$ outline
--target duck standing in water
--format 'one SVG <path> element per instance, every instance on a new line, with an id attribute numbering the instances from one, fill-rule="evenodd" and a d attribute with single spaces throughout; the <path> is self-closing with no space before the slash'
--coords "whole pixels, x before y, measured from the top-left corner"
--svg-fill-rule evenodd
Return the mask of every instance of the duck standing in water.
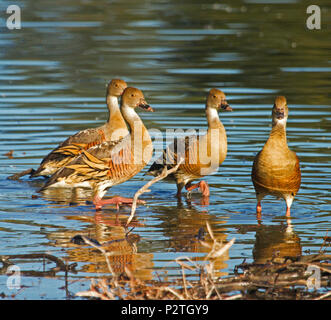
<path id="1" fill-rule="evenodd" d="M 112 79 L 107 88 L 106 101 L 109 113 L 107 122 L 98 128 L 91 128 L 80 131 L 68 138 L 46 156 L 42 161 L 38 169 L 32 172 L 30 177 L 47 176 L 54 174 L 59 169 L 63 167 L 76 157 L 81 154 L 83 150 L 86 150 L 105 141 L 116 141 L 121 137 L 125 137 L 129 132 L 119 108 L 118 99 L 122 94 L 124 90 L 127 86 L 126 82 L 120 79 Z"/>
<path id="2" fill-rule="evenodd" d="M 124 118 L 130 128 L 131 133 L 119 140 L 111 142 L 107 141 L 83 151 L 82 154 L 54 174 L 40 191 L 45 193 L 49 188 L 62 187 L 68 187 L 72 188 L 79 187 L 91 188 L 94 192 L 93 202 L 95 205 L 96 209 L 101 209 L 103 205 L 108 204 L 131 204 L 133 200 L 131 198 L 117 197 L 105 200 L 101 200 L 109 188 L 122 183 L 130 179 L 142 170 L 151 159 L 153 151 L 152 140 L 147 130 L 134 108 L 140 107 L 148 111 L 153 111 L 151 107 L 146 103 L 143 93 L 138 89 L 129 87 L 124 90 L 121 103 L 121 111 Z"/>
<path id="3" fill-rule="evenodd" d="M 256 193 L 257 203 L 256 212 L 260 220 L 262 211 L 261 200 L 267 195 L 273 195 L 284 199 L 287 207 L 285 216 L 290 217 L 290 209 L 295 196 L 300 188 L 301 180 L 301 174 L 299 160 L 296 154 L 288 148 L 286 134 L 286 124 L 288 116 L 288 108 L 286 98 L 282 96 L 276 97 L 272 112 L 272 128 L 269 137 L 262 150 L 257 154 L 253 163 L 251 177 Z"/>
<path id="4" fill-rule="evenodd" d="M 180 157 L 184 159 L 183 163 L 179 166 L 177 171 L 169 175 L 165 180 L 175 180 L 177 187 L 177 197 L 181 198 L 181 191 L 184 186 L 188 192 L 199 187 L 204 197 L 209 197 L 210 193 L 208 185 L 204 180 L 192 185 L 192 181 L 199 179 L 216 171 L 225 159 L 227 152 L 227 138 L 225 129 L 219 118 L 218 111 L 232 111 L 226 100 L 225 94 L 220 90 L 214 88 L 209 91 L 207 98 L 205 110 L 208 126 L 208 130 L 206 134 L 198 138 L 194 135 L 183 138 L 176 138 L 174 142 L 163 151 L 162 157 L 153 163 L 146 174 L 156 176 L 160 174 L 165 166 L 169 169 L 173 168 L 180 160 Z M 180 149 L 184 149 L 181 154 Z"/>

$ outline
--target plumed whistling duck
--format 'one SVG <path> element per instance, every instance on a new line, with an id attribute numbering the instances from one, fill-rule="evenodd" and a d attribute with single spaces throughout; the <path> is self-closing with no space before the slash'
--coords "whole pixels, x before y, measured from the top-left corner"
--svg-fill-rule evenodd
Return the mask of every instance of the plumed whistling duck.
<path id="1" fill-rule="evenodd" d="M 287 209 L 286 216 L 290 217 L 290 208 L 295 196 L 300 188 L 301 178 L 301 174 L 299 160 L 296 154 L 288 148 L 286 134 L 286 124 L 288 116 L 288 108 L 286 98 L 282 96 L 276 97 L 272 112 L 272 128 L 269 137 L 261 151 L 257 154 L 253 163 L 251 177 L 255 188 L 257 200 L 257 207 L 256 209 L 259 220 L 262 212 L 261 201 L 266 195 L 272 195 L 283 198 L 286 202 Z"/>
<path id="2" fill-rule="evenodd" d="M 147 174 L 155 176 L 161 173 L 165 165 L 169 169 L 173 167 L 183 158 L 184 160 L 175 173 L 169 175 L 167 180 L 174 180 L 177 185 L 177 197 L 181 197 L 181 191 L 184 186 L 188 192 L 199 187 L 204 197 L 208 197 L 210 193 L 208 185 L 204 180 L 192 185 L 192 181 L 215 172 L 225 159 L 227 152 L 227 138 L 225 129 L 219 118 L 218 110 L 227 111 L 232 111 L 226 100 L 225 94 L 220 90 L 214 88 L 210 90 L 207 98 L 205 110 L 208 126 L 208 130 L 206 134 L 198 138 L 194 135 L 175 139 L 174 143 L 167 147 L 163 152 L 163 156 L 151 165 Z"/>
<path id="3" fill-rule="evenodd" d="M 142 170 L 152 157 L 153 149 L 151 138 L 145 126 L 135 110 L 136 107 L 140 107 L 148 111 L 154 111 L 146 102 L 143 93 L 138 89 L 129 87 L 124 90 L 121 103 L 121 111 L 123 116 L 130 128 L 131 133 L 125 137 L 117 141 L 113 142 L 107 141 L 83 151 L 82 154 L 54 174 L 40 191 L 43 192 L 50 188 L 59 187 L 85 187 L 93 189 L 94 193 L 93 203 L 95 204 L 96 209 L 101 209 L 104 204 L 128 204 L 132 203 L 132 199 L 121 197 L 115 197 L 111 199 L 102 200 L 108 188 L 122 183 L 130 179 Z"/>
<path id="4" fill-rule="evenodd" d="M 118 99 L 122 94 L 127 85 L 125 81 L 118 79 L 112 79 L 108 85 L 106 96 L 106 101 L 109 113 L 107 122 L 98 128 L 91 128 L 80 131 L 68 138 L 46 156 L 42 161 L 38 169 L 31 174 L 31 177 L 44 176 L 52 175 L 54 173 L 59 169 L 67 164 L 76 157 L 84 150 L 86 150 L 95 145 L 97 145 L 105 141 L 115 141 L 122 137 L 126 136 L 129 132 L 119 108 Z"/>

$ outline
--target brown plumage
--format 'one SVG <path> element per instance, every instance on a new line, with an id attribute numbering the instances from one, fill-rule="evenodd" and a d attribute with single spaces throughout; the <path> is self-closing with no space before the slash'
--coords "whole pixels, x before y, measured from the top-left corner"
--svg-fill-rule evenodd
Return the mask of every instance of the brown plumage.
<path id="1" fill-rule="evenodd" d="M 227 151 L 227 138 L 225 129 L 219 118 L 218 110 L 229 111 L 233 111 L 226 101 L 225 93 L 217 89 L 211 89 L 208 94 L 205 111 L 208 123 L 208 129 L 207 134 L 199 137 L 194 135 L 183 138 L 176 138 L 174 142 L 163 151 L 162 157 L 152 164 L 147 174 L 155 176 L 161 173 L 165 165 L 169 169 L 175 166 L 179 162 L 180 158 L 184 159 L 183 165 L 182 163 L 176 172 L 168 176 L 168 180 L 170 179 L 175 181 L 177 185 L 177 196 L 180 197 L 183 186 L 189 191 L 199 187 L 202 192 L 203 196 L 209 196 L 209 189 L 207 183 L 203 181 L 193 185 L 190 183 L 194 180 L 199 179 L 216 171 L 226 157 Z"/>
<path id="2" fill-rule="evenodd" d="M 272 128 L 269 137 L 262 150 L 256 156 L 253 164 L 251 177 L 255 188 L 257 200 L 257 213 L 260 218 L 261 212 L 261 200 L 267 195 L 272 195 L 283 198 L 286 202 L 287 208 L 286 215 L 290 217 L 290 208 L 294 198 L 300 188 L 301 176 L 299 160 L 295 153 L 288 148 L 286 134 L 286 124 L 288 116 L 288 108 L 286 98 L 282 96 L 276 97 L 272 112 Z"/>
<path id="3" fill-rule="evenodd" d="M 153 111 L 150 106 L 146 103 L 142 92 L 138 89 L 129 87 L 125 89 L 122 97 L 121 108 L 122 115 L 129 125 L 131 132 L 125 137 L 117 141 L 112 141 L 104 142 L 87 150 L 83 150 L 81 154 L 63 168 L 57 171 L 49 180 L 41 190 L 44 193 L 48 188 L 61 187 L 81 187 L 92 188 L 94 191 L 94 204 L 98 210 L 105 204 L 112 203 L 118 205 L 124 203 L 131 203 L 132 199 L 117 197 L 107 200 L 101 200 L 108 188 L 127 181 L 141 171 L 150 160 L 153 152 L 153 145 L 148 131 L 134 109 L 138 106 L 149 111 Z"/>
<path id="4" fill-rule="evenodd" d="M 105 141 L 115 141 L 122 137 L 126 136 L 129 132 L 124 120 L 119 109 L 118 99 L 122 94 L 127 85 L 124 80 L 114 79 L 108 84 L 106 98 L 109 113 L 108 120 L 105 124 L 97 128 L 92 128 L 80 131 L 68 138 L 46 156 L 42 161 L 38 169 L 30 175 L 31 177 L 42 176 L 47 176 L 53 174 L 60 168 L 66 165 L 85 150 L 86 150 Z"/>

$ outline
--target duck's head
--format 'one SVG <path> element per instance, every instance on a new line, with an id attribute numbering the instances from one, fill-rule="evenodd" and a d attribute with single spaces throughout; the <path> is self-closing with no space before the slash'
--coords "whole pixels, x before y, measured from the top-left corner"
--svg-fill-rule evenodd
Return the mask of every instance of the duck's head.
<path id="1" fill-rule="evenodd" d="M 225 94 L 221 90 L 214 88 L 210 90 L 207 99 L 206 108 L 212 108 L 217 110 L 226 111 L 232 111 L 232 109 L 228 103 L 227 103 Z"/>
<path id="2" fill-rule="evenodd" d="M 110 81 L 107 88 L 107 95 L 119 97 L 123 94 L 124 91 L 127 87 L 127 85 L 125 81 L 120 79 L 114 79 Z"/>
<path id="3" fill-rule="evenodd" d="M 284 123 L 286 123 L 288 116 L 288 108 L 286 98 L 283 96 L 280 96 L 276 97 L 274 105 L 272 111 L 272 118 L 273 124 Z"/>
<path id="4" fill-rule="evenodd" d="M 145 99 L 143 94 L 142 91 L 136 88 L 131 87 L 127 87 L 124 91 L 122 97 L 122 105 L 124 105 L 133 108 L 139 107 L 147 111 L 149 111 L 153 112 L 153 110 L 148 104 Z"/>

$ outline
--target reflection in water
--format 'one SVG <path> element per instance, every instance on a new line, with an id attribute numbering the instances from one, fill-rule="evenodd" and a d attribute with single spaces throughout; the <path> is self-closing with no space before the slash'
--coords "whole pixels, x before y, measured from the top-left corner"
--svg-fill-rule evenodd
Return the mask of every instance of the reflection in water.
<path id="1" fill-rule="evenodd" d="M 202 262 L 210 251 L 210 247 L 207 247 L 200 242 L 203 241 L 212 247 L 213 241 L 208 232 L 206 225 L 207 221 L 211 225 L 215 238 L 218 242 L 226 244 L 227 239 L 226 228 L 222 227 L 225 221 L 214 221 L 214 217 L 209 214 L 203 204 L 202 209 L 198 209 L 197 205 L 201 205 L 204 200 L 204 196 L 199 199 L 187 199 L 183 203 L 179 198 L 176 207 L 170 206 L 161 206 L 157 208 L 157 212 L 160 222 L 159 226 L 162 230 L 165 239 L 168 244 L 168 250 L 174 252 L 182 252 L 183 256 L 187 253 L 201 253 L 204 255 L 196 255 L 190 259 L 201 262 Z M 219 276 L 228 274 L 223 270 L 227 268 L 226 261 L 230 258 L 228 252 L 214 260 L 215 275 Z"/>
<path id="2" fill-rule="evenodd" d="M 96 211 L 95 206 L 93 203 L 93 190 L 86 188 L 49 188 L 42 193 L 38 194 L 39 197 L 44 199 L 48 202 L 52 202 L 48 206 L 56 205 L 77 206 L 84 206 L 92 210 L 93 212 Z M 119 210 L 116 204 L 107 204 L 102 210 L 111 210 L 115 213 L 120 212 L 120 208 L 126 208 L 130 207 L 130 204 L 123 204 L 119 205 Z M 114 192 L 112 195 L 108 196 L 103 200 L 112 199 L 116 196 Z M 131 227 L 134 223 L 130 223 Z M 90 198 L 92 200 L 86 200 Z M 138 203 L 138 206 L 142 205 Z"/>
<path id="3" fill-rule="evenodd" d="M 154 241 L 147 250 L 144 235 L 148 235 L 149 231 L 136 217 L 130 225 L 136 227 L 127 235 L 128 229 L 124 227 L 128 216 L 117 212 L 116 214 L 104 212 L 94 212 L 93 216 L 89 215 L 66 216 L 67 220 L 87 223 L 83 230 L 74 230 L 56 231 L 49 234 L 48 238 L 58 246 L 66 248 L 66 258 L 70 263 L 79 262 L 84 263 L 80 271 L 88 273 L 110 273 L 104 255 L 97 249 L 88 245 L 73 240 L 73 238 L 82 235 L 91 239 L 102 247 L 109 254 L 109 260 L 114 273 L 123 273 L 127 267 L 134 276 L 140 279 L 153 279 L 152 273 L 154 269 L 153 254 L 149 251 L 154 251 L 153 245 L 158 241 Z M 199 211 L 196 206 L 201 204 L 202 198 L 193 200 L 187 199 L 185 203 L 178 201 L 176 208 L 171 206 L 157 207 L 158 216 L 161 221 L 158 226 L 163 230 L 163 238 L 166 243 L 167 251 L 181 253 L 183 257 L 190 253 L 194 253 L 192 260 L 203 264 L 206 257 L 211 249 L 202 243 L 212 246 L 213 242 L 206 228 L 206 222 L 214 223 L 214 237 L 219 242 L 225 242 L 227 238 L 225 232 L 225 228 L 218 229 L 218 224 L 223 225 L 224 221 L 213 222 L 213 217 L 208 214 L 204 206 Z M 227 275 L 224 271 L 227 267 L 226 261 L 230 258 L 227 251 L 224 255 L 213 260 L 215 272 L 215 276 Z M 135 234 L 135 230 L 139 231 L 144 226 L 144 232 L 142 236 Z"/>
<path id="4" fill-rule="evenodd" d="M 242 225 L 238 227 L 238 233 L 245 233 L 249 231 L 255 231 L 255 241 L 253 251 L 253 258 L 255 263 L 260 264 L 264 264 L 270 261 L 278 262 L 282 263 L 287 258 L 296 258 L 302 255 L 302 250 L 300 238 L 294 230 L 290 219 L 287 219 L 286 224 L 281 223 L 274 225 L 263 225 L 260 220 L 257 225 Z"/>
<path id="5" fill-rule="evenodd" d="M 79 220 L 89 224 L 83 230 L 75 231 L 59 231 L 49 234 L 49 239 L 55 242 L 56 246 L 66 247 L 66 259 L 71 262 L 83 262 L 81 272 L 104 274 L 110 273 L 105 257 L 98 249 L 74 240 L 79 234 L 95 240 L 94 242 L 101 245 L 106 252 L 113 272 L 119 274 L 124 272 L 126 268 L 137 278 L 143 280 L 148 280 L 152 279 L 153 257 L 153 253 L 139 253 L 138 244 L 140 240 L 140 236 L 132 232 L 127 235 L 127 230 L 115 221 L 119 219 L 117 216 L 109 215 L 106 220 L 96 216 L 94 220 L 86 216 L 66 216 L 71 220 Z"/>
<path id="6" fill-rule="evenodd" d="M 46 200 L 56 204 L 75 205 L 85 205 L 87 204 L 86 199 L 92 199 L 92 189 L 76 188 L 71 189 L 67 188 L 51 188 L 42 193 L 40 193 L 37 195 Z"/>
<path id="7" fill-rule="evenodd" d="M 295 258 L 300 256 L 302 252 L 302 249 L 299 236 L 295 233 L 292 226 L 289 220 L 287 225 L 282 224 L 278 225 L 259 225 L 256 231 L 256 239 L 253 251 L 253 258 L 255 263 L 262 264 L 272 260 L 276 262 L 280 262 L 284 260 L 284 258 L 289 257 Z"/>

